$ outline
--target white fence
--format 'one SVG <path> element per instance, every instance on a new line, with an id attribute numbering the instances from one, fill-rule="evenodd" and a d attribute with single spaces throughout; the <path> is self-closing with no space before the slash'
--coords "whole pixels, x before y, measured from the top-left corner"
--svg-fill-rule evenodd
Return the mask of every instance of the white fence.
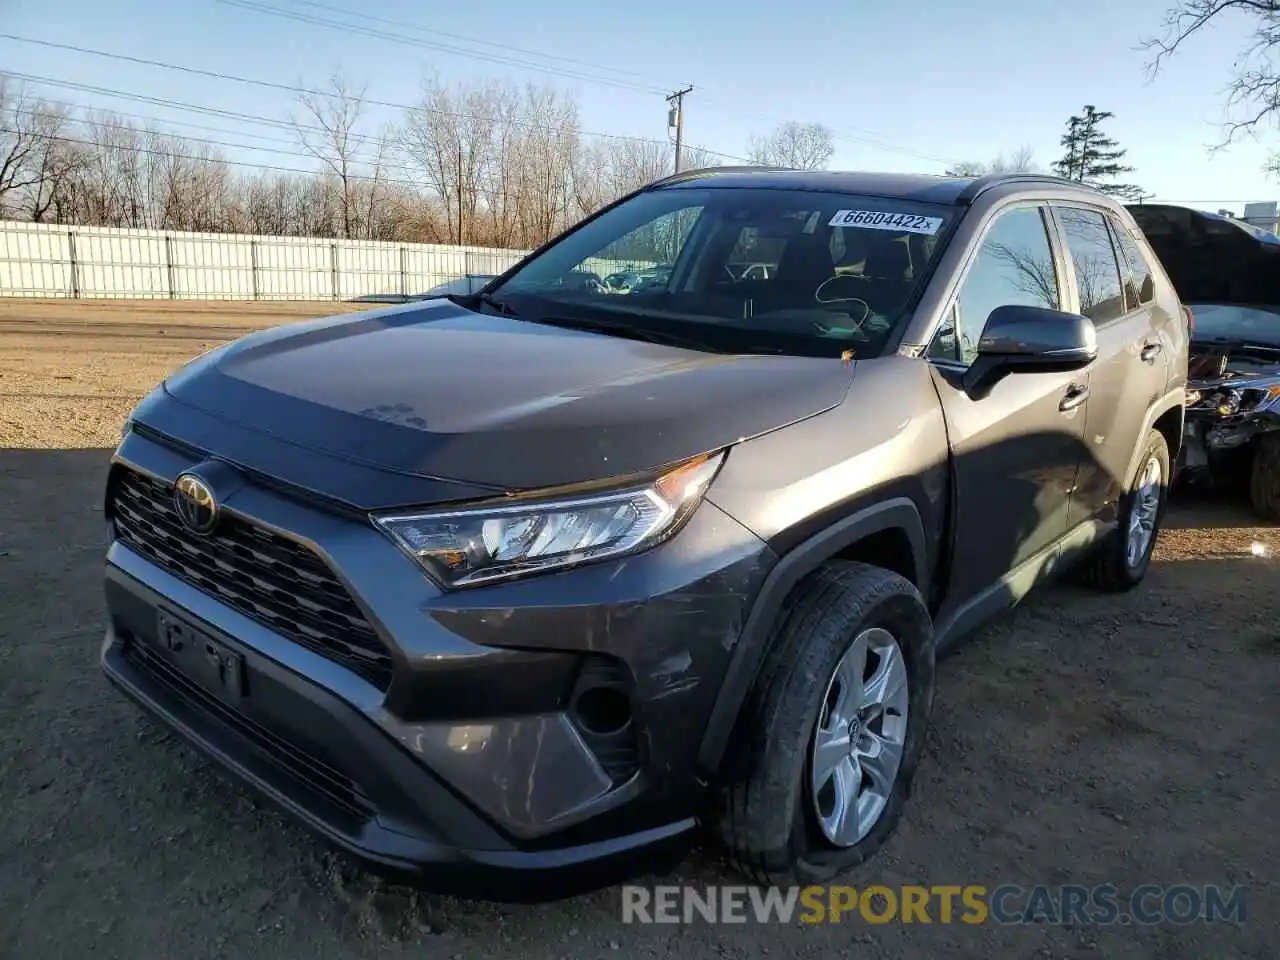
<path id="1" fill-rule="evenodd" d="M 409 294 L 423 292 L 441 282 L 468 275 L 501 273 L 527 251 L 439 245 L 83 227 L 0 221 L 0 297 L 243 300 L 341 300 L 371 294 Z"/>

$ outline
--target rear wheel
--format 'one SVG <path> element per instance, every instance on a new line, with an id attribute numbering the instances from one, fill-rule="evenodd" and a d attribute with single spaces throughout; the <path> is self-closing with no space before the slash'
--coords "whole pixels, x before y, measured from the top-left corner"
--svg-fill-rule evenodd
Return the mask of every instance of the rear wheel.
<path id="1" fill-rule="evenodd" d="M 1280 434 L 1268 434 L 1260 438 L 1253 458 L 1250 477 L 1250 499 L 1255 512 L 1261 517 L 1272 522 L 1280 522 Z"/>
<path id="2" fill-rule="evenodd" d="M 757 882 L 784 885 L 826 882 L 871 857 L 891 836 L 903 812 L 920 757 L 933 700 L 934 656 L 932 625 L 921 596 L 910 582 L 890 571 L 860 563 L 827 564 L 800 583 L 787 603 L 756 685 L 744 707 L 723 771 L 717 829 L 739 868 Z"/>
<path id="3" fill-rule="evenodd" d="M 1121 499 L 1118 526 L 1104 541 L 1083 568 L 1082 573 L 1086 582 L 1099 589 L 1111 591 L 1125 591 L 1137 586 L 1146 574 L 1164 516 L 1171 472 L 1167 441 L 1159 431 L 1153 429 L 1147 437 L 1138 460 L 1138 469 L 1129 489 Z"/>

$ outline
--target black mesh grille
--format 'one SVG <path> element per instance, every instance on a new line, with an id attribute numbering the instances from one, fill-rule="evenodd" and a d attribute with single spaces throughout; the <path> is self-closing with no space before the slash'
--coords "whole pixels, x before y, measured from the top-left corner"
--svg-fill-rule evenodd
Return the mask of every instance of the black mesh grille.
<path id="1" fill-rule="evenodd" d="M 194 535 L 181 522 L 172 503 L 172 485 L 119 467 L 112 478 L 112 510 L 118 537 L 130 547 L 192 585 L 307 648 L 352 670 L 384 690 L 389 686 L 392 662 L 387 650 L 343 585 L 314 552 L 284 537 L 233 516 L 224 515 L 211 536 Z"/>

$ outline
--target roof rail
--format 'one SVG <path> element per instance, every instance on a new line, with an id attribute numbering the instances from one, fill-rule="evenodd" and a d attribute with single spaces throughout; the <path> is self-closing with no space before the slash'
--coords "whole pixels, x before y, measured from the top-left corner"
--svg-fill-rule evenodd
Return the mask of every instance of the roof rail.
<path id="1" fill-rule="evenodd" d="M 739 165 L 726 165 L 698 168 L 686 170 L 664 176 L 653 181 L 647 186 L 652 187 L 662 186 L 708 175 L 724 173 L 749 171 L 754 172 L 779 172 L 791 170 L 792 168 L 778 166 L 747 164 Z"/>
<path id="2" fill-rule="evenodd" d="M 962 190 L 955 200 L 959 203 L 964 204 L 970 203 L 987 190 L 1008 184 L 1025 183 L 1038 183 L 1067 185 L 1079 188 L 1090 189 L 1087 185 L 1080 182 L 1049 174 L 1021 173 L 994 173 L 978 177 Z"/>

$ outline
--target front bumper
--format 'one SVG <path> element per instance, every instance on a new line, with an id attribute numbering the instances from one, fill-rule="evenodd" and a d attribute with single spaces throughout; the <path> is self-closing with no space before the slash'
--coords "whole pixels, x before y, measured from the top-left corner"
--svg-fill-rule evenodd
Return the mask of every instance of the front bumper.
<path id="1" fill-rule="evenodd" d="M 366 863 L 446 893 L 503 900 L 544 899 L 571 894 L 671 863 L 689 843 L 699 793 L 694 772 L 702 732 L 732 644 L 772 557 L 760 542 L 709 504 L 679 536 L 645 555 L 541 578 L 451 594 L 441 592 L 376 529 L 257 484 L 246 483 L 223 505 L 230 513 L 308 544 L 338 575 L 390 651 L 394 671 L 386 688 L 287 637 L 118 540 L 109 549 L 105 587 L 109 621 L 101 662 L 109 679 L 132 699 L 303 823 Z M 574 690 L 604 662 L 622 672 L 632 707 L 635 756 L 623 775 L 572 715 Z M 168 482 L 203 458 L 135 432 L 122 443 L 114 464 Z M 160 615 L 193 630 L 198 643 L 235 660 L 237 683 L 228 686 L 206 668 L 209 657 L 170 647 Z"/>

